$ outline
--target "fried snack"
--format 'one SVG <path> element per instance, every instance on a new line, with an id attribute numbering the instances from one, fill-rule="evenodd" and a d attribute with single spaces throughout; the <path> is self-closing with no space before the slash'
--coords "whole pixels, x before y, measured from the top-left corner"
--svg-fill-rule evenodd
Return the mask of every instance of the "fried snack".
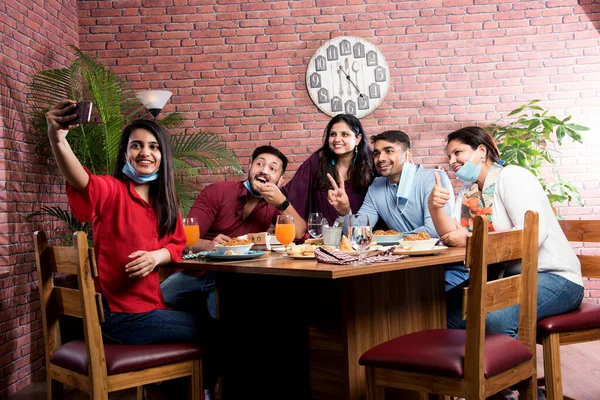
<path id="1" fill-rule="evenodd" d="M 232 246 L 249 245 L 253 243 L 251 240 L 245 239 L 234 238 L 227 242 L 221 245 L 224 246 Z"/>
<path id="2" fill-rule="evenodd" d="M 287 254 L 290 256 L 301 256 L 302 254 L 301 246 L 291 245 L 287 250 Z"/>
<path id="3" fill-rule="evenodd" d="M 410 241 L 427 240 L 431 239 L 430 235 L 428 233 L 424 232 L 418 232 L 417 234 L 413 235 L 406 236 L 404 239 L 406 241 Z"/>
<path id="4" fill-rule="evenodd" d="M 393 230 L 385 230 L 387 231 L 381 230 L 377 230 L 372 234 L 377 236 L 390 235 L 399 235 L 400 233 L 400 232 Z"/>
<path id="5" fill-rule="evenodd" d="M 350 241 L 346 235 L 342 235 L 341 242 L 340 240 L 339 250 L 343 252 L 348 252 L 353 251 L 353 249 Z"/>
<path id="6" fill-rule="evenodd" d="M 227 250 L 224 254 L 225 255 L 238 255 L 243 253 L 239 253 L 231 250 Z"/>

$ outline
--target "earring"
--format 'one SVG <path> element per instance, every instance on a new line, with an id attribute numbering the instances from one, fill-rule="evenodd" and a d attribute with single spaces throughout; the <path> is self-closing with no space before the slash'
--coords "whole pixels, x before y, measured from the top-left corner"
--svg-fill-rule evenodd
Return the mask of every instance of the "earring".
<path id="1" fill-rule="evenodd" d="M 356 146 L 355 149 L 355 153 L 353 158 L 353 162 L 355 162 L 358 154 L 358 146 Z"/>
<path id="2" fill-rule="evenodd" d="M 335 166 L 335 161 L 333 158 L 331 161 L 331 165 L 334 166 Z"/>

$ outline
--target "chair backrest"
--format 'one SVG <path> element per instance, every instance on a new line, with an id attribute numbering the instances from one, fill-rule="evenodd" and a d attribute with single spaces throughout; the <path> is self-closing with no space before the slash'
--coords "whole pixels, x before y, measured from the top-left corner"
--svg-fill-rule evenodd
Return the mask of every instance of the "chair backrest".
<path id="1" fill-rule="evenodd" d="M 565 235 L 570 242 L 590 243 L 600 243 L 600 220 L 560 220 L 559 223 Z M 590 278 L 600 278 L 600 255 L 593 255 L 577 254 L 581 264 L 582 276 Z"/>
<path id="2" fill-rule="evenodd" d="M 467 316 L 465 370 L 465 378 L 484 380 L 483 355 L 483 347 L 485 336 L 485 314 L 518 304 L 520 306 L 518 335 L 519 341 L 523 343 L 535 357 L 537 304 L 538 232 L 538 212 L 528 211 L 525 216 L 525 221 L 523 229 L 489 233 L 487 217 L 477 216 L 474 220 L 472 235 L 467 241 L 466 262 L 470 277 L 467 300 Z M 488 282 L 488 266 L 492 264 L 521 259 L 521 274 Z"/>
<path id="3" fill-rule="evenodd" d="M 98 277 L 93 248 L 89 248 L 86 233 L 77 231 L 73 235 L 73 246 L 53 246 L 49 244 L 44 231 L 36 231 L 34 235 L 34 240 L 39 288 L 45 347 L 46 361 L 48 366 L 51 355 L 62 345 L 60 330 L 60 315 L 66 315 L 82 318 L 88 359 L 88 375 L 90 379 L 97 378 L 106 378 L 106 368 L 103 345 L 100 327 L 100 322 L 103 318 L 101 295 L 95 292 L 94 278 Z M 77 276 L 78 289 L 56 286 L 54 282 L 55 274 L 72 274 Z"/>

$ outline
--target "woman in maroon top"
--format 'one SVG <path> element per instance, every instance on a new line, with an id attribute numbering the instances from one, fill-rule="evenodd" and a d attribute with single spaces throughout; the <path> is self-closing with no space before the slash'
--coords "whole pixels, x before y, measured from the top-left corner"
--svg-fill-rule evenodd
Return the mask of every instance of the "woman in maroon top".
<path id="1" fill-rule="evenodd" d="M 74 215 L 82 221 L 91 221 L 99 275 L 98 282 L 103 294 L 105 321 L 101 326 L 105 341 L 130 344 L 143 344 L 177 342 L 195 342 L 208 333 L 207 325 L 213 321 L 200 321 L 191 313 L 167 309 L 162 297 L 156 266 L 180 260 L 186 241 L 175 188 L 171 151 L 165 130 L 153 121 L 137 119 L 125 128 L 119 141 L 115 169 L 112 176 L 95 176 L 83 167 L 66 141 L 68 130 L 78 126 L 70 123 L 75 117 L 75 102 L 66 99 L 47 111 L 48 135 L 57 163 L 67 182 L 67 196 Z"/>
<path id="2" fill-rule="evenodd" d="M 372 153 L 367 143 L 367 137 L 359 120 L 354 116 L 347 114 L 339 114 L 331 119 L 325 130 L 323 146 L 309 157 L 298 169 L 292 179 L 285 187 L 288 198 L 298 213 L 306 222 L 310 213 L 319 212 L 332 224 L 338 216 L 337 212 L 329 202 L 328 197 L 328 191 L 332 188 L 327 176 L 329 173 L 337 183 L 343 179 L 353 213 L 357 212 L 362 204 L 368 188 L 374 178 Z"/>

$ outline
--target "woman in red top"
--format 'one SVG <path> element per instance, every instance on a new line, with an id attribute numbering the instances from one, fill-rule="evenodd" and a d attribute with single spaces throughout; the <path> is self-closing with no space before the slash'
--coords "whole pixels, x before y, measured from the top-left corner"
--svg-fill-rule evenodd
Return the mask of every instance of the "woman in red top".
<path id="1" fill-rule="evenodd" d="M 54 106 L 46 115 L 50 142 L 60 170 L 67 180 L 67 195 L 72 211 L 79 220 L 91 222 L 99 275 L 98 282 L 105 301 L 105 321 L 101 326 L 105 340 L 119 343 L 140 344 L 198 341 L 210 331 L 207 327 L 212 321 L 198 321 L 194 314 L 167 309 L 163 301 L 156 266 L 180 260 L 186 241 L 175 190 L 172 157 L 165 130 L 153 121 L 137 119 L 125 128 L 120 138 L 115 169 L 112 176 L 95 176 L 83 167 L 66 141 L 68 130 L 78 126 L 69 124 L 75 117 L 75 101 L 65 100 Z"/>

